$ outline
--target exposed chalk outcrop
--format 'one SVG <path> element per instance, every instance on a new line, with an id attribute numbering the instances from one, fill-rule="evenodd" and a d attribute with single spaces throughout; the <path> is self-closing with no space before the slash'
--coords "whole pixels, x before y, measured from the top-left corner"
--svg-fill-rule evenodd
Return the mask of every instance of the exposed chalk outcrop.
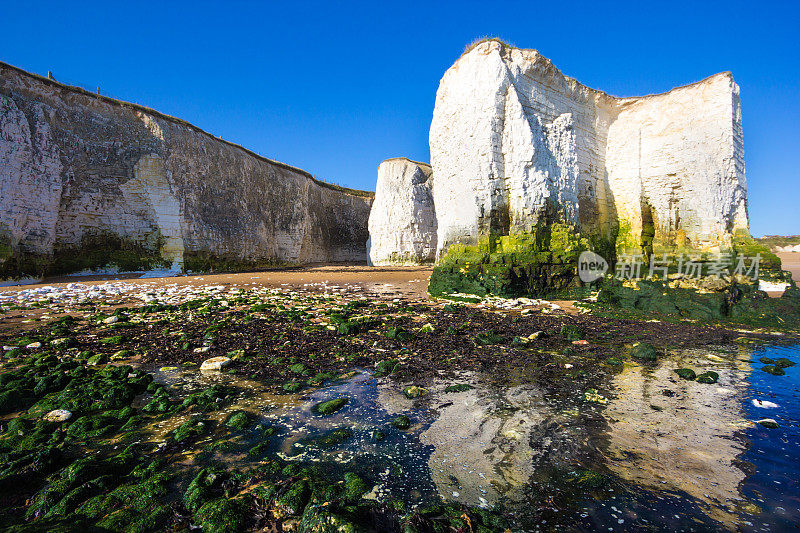
<path id="1" fill-rule="evenodd" d="M 433 183 L 430 166 L 403 158 L 395 158 L 384 161 L 379 165 L 376 192 L 369 219 L 369 229 L 370 239 L 368 252 L 370 264 L 378 265 L 431 263 L 435 258 L 437 237 L 436 227 L 437 223 L 431 188 Z"/>
<path id="2" fill-rule="evenodd" d="M 243 267 L 274 263 L 299 263 L 366 260 L 367 219 L 373 195 L 318 182 L 307 172 L 270 160 L 215 137 L 187 123 L 143 107 L 88 93 L 0 63 L 0 278 L 79 270 L 105 264 L 122 268 L 193 268 Z"/>
<path id="3" fill-rule="evenodd" d="M 617 245 L 685 246 L 702 251 L 730 247 L 734 231 L 748 228 L 739 91 L 729 72 L 718 74 L 700 82 L 662 94 L 635 98 L 618 98 L 593 90 L 566 76 L 535 50 L 521 50 L 492 39 L 473 46 L 445 74 L 438 89 L 430 134 L 431 164 L 436 177 L 433 188 L 438 224 L 438 248 L 440 254 L 454 243 L 475 244 L 482 236 L 529 232 L 539 224 L 556 222 L 576 227 L 582 234 L 617 240 Z"/>

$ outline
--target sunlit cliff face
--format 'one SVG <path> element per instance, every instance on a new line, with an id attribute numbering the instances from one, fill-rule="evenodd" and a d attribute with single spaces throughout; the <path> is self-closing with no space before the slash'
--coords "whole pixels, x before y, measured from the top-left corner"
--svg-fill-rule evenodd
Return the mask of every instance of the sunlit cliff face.
<path id="1" fill-rule="evenodd" d="M 748 227 L 739 90 L 729 73 L 720 73 L 699 82 L 658 95 L 620 99 L 584 86 L 563 74 L 536 50 L 522 50 L 490 39 L 467 51 L 444 75 L 439 86 L 430 133 L 431 164 L 434 177 L 433 193 L 437 214 L 439 255 L 455 242 L 472 244 L 487 233 L 503 235 L 528 231 L 544 221 L 575 225 L 583 232 L 608 237 L 617 229 L 635 245 L 645 241 L 668 247 L 677 245 L 709 251 L 730 245 L 734 231 Z"/>

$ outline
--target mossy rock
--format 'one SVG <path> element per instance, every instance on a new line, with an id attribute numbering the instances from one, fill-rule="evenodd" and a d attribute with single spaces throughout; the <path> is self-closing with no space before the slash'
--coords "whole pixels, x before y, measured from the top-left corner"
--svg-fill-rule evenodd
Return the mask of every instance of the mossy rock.
<path id="1" fill-rule="evenodd" d="M 674 371 L 677 375 L 683 379 L 691 381 L 696 379 L 696 374 L 694 370 L 687 368 L 679 368 Z"/>
<path id="2" fill-rule="evenodd" d="M 659 356 L 659 353 L 653 345 L 641 342 L 633 345 L 630 351 L 630 357 L 642 361 L 652 362 L 657 360 Z"/>
<path id="3" fill-rule="evenodd" d="M 133 351 L 128 349 L 124 349 L 118 351 L 111 355 L 110 359 L 113 361 L 122 360 L 130 358 L 135 355 Z"/>
<path id="4" fill-rule="evenodd" d="M 309 500 L 311 493 L 308 482 L 303 478 L 293 484 L 282 494 L 275 501 L 276 505 L 283 516 L 296 516 L 300 515 Z"/>
<path id="5" fill-rule="evenodd" d="M 776 365 L 765 365 L 761 370 L 775 376 L 781 376 L 785 375 L 785 371 L 780 367 Z"/>
<path id="6" fill-rule="evenodd" d="M 766 365 L 770 365 L 775 363 L 776 362 L 772 359 L 768 357 L 764 356 L 759 359 L 760 362 Z"/>
<path id="7" fill-rule="evenodd" d="M 171 433 L 171 437 L 174 442 L 179 443 L 202 435 L 208 432 L 210 424 L 208 421 L 197 419 L 192 419 L 180 425 Z"/>
<path id="8" fill-rule="evenodd" d="M 312 412 L 319 415 L 328 416 L 333 414 L 341 409 L 349 402 L 349 398 L 338 398 L 318 403 L 312 407 Z"/>
<path id="9" fill-rule="evenodd" d="M 388 338 L 393 340 L 402 341 L 400 342 L 409 340 L 413 338 L 413 334 L 401 327 L 397 326 L 388 328 L 384 335 Z"/>
<path id="10" fill-rule="evenodd" d="M 445 388 L 444 391 L 446 393 L 455 393 L 467 391 L 473 389 L 474 387 L 468 384 L 454 384 Z"/>
<path id="11" fill-rule="evenodd" d="M 409 386 L 402 391 L 406 398 L 411 399 L 415 399 L 423 396 L 427 394 L 428 390 L 421 387 L 415 386 Z"/>
<path id="12" fill-rule="evenodd" d="M 117 345 L 122 344 L 125 340 L 124 336 L 118 335 L 114 335 L 116 336 L 111 336 L 103 338 L 98 341 L 102 344 L 111 345 Z"/>
<path id="13" fill-rule="evenodd" d="M 183 501 L 187 509 L 192 512 L 195 512 L 202 507 L 205 502 L 215 497 L 215 494 L 221 493 L 223 483 L 227 480 L 228 476 L 224 474 L 208 468 L 203 468 L 198 473 L 189 485 L 183 496 Z"/>
<path id="14" fill-rule="evenodd" d="M 715 372 L 711 371 L 706 371 L 706 372 L 699 374 L 695 380 L 699 383 L 708 384 L 712 384 L 717 383 L 719 378 L 719 374 Z"/>
<path id="15" fill-rule="evenodd" d="M 355 501 L 360 500 L 363 495 L 369 491 L 369 488 L 362 478 L 352 472 L 348 472 L 344 474 L 345 496 L 346 500 Z"/>
<path id="16" fill-rule="evenodd" d="M 142 411 L 149 413 L 165 413 L 169 411 L 172 407 L 172 405 L 169 398 L 165 396 L 160 396 L 154 398 L 149 402 L 142 407 Z"/>
<path id="17" fill-rule="evenodd" d="M 221 385 L 214 385 L 201 392 L 193 394 L 184 399 L 180 408 L 183 409 L 193 406 L 197 406 L 200 410 L 207 412 L 217 410 L 227 403 L 229 396 L 227 388 Z"/>
<path id="18" fill-rule="evenodd" d="M 774 365 L 780 368 L 788 368 L 794 366 L 795 366 L 796 363 L 786 358 L 779 358 L 774 361 Z"/>
<path id="19" fill-rule="evenodd" d="M 227 427 L 238 430 L 242 430 L 247 428 L 252 422 L 252 419 L 249 413 L 244 411 L 238 410 L 231 413 L 226 419 L 224 423 Z"/>
<path id="20" fill-rule="evenodd" d="M 245 519 L 245 512 L 244 505 L 237 500 L 225 498 L 219 498 L 205 503 L 194 515 L 195 518 L 205 533 L 236 533 L 243 530 Z"/>
<path id="21" fill-rule="evenodd" d="M 388 375 L 395 371 L 399 365 L 399 361 L 396 359 L 391 359 L 389 360 L 384 360 L 377 363 L 375 367 L 376 368 L 375 375 L 376 376 L 380 377 Z"/>
<path id="22" fill-rule="evenodd" d="M 118 420 L 114 417 L 102 414 L 94 414 L 80 417 L 70 424 L 65 433 L 69 438 L 77 440 L 85 440 L 103 436 L 111 432 L 118 423 Z"/>
<path id="23" fill-rule="evenodd" d="M 361 529 L 342 516 L 331 512 L 329 507 L 325 507 L 317 505 L 307 505 L 298 526 L 298 531 L 304 533 L 355 533 Z"/>
<path id="24" fill-rule="evenodd" d="M 57 349 L 65 349 L 69 347 L 74 345 L 76 341 L 72 338 L 68 337 L 65 337 L 56 339 L 50 341 L 50 347 Z"/>
<path id="25" fill-rule="evenodd" d="M 300 374 L 307 372 L 307 369 L 305 365 L 301 363 L 297 363 L 290 366 L 289 365 L 289 370 L 292 372 Z"/>
<path id="26" fill-rule="evenodd" d="M 411 422 L 408 416 L 404 415 L 400 415 L 391 420 L 391 425 L 399 429 L 403 430 L 407 429 L 411 426 Z"/>
<path id="27" fill-rule="evenodd" d="M 86 364 L 90 366 L 97 366 L 105 364 L 108 362 L 108 357 L 104 354 L 96 354 L 88 358 Z"/>
<path id="28" fill-rule="evenodd" d="M 340 445 L 352 438 L 354 434 L 352 430 L 348 428 L 337 428 L 319 436 L 311 437 L 301 440 L 300 443 L 305 446 L 316 446 L 323 449 L 330 449 Z"/>

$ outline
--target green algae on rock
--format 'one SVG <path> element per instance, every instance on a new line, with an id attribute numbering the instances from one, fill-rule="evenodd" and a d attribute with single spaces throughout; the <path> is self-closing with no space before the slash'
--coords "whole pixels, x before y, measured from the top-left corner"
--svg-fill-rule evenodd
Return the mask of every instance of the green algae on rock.
<path id="1" fill-rule="evenodd" d="M 400 362 L 396 359 L 392 359 L 388 360 L 379 361 L 375 366 L 375 375 L 379 377 L 385 376 L 390 374 L 396 370 Z"/>
<path id="2" fill-rule="evenodd" d="M 402 430 L 408 429 L 411 425 L 411 422 L 408 416 L 404 415 L 400 415 L 391 420 L 390 424 L 395 427 Z"/>
<path id="3" fill-rule="evenodd" d="M 445 393 L 454 393 L 467 391 L 473 389 L 472 385 L 466 384 L 452 384 L 454 385 L 447 386 L 444 390 Z"/>
<path id="4" fill-rule="evenodd" d="M 252 423 L 252 419 L 249 413 L 244 411 L 238 410 L 231 413 L 226 419 L 224 423 L 227 427 L 238 430 L 242 430 L 247 428 Z"/>
<path id="5" fill-rule="evenodd" d="M 172 439 L 177 443 L 205 434 L 209 428 L 209 422 L 201 419 L 192 419 L 182 424 L 172 432 Z"/>
<path id="6" fill-rule="evenodd" d="M 202 505 L 194 515 L 204 532 L 211 533 L 237 533 L 241 531 L 244 520 L 244 510 L 242 505 L 236 499 L 223 498 L 220 498 L 206 502 Z"/>
<path id="7" fill-rule="evenodd" d="M 421 387 L 415 386 L 409 386 L 403 389 L 403 393 L 407 399 L 415 399 L 423 396 L 427 394 L 428 390 Z"/>
<path id="8" fill-rule="evenodd" d="M 694 370 L 687 368 L 681 368 L 674 370 L 677 375 L 683 379 L 691 381 L 695 380 L 697 376 Z"/>
<path id="9" fill-rule="evenodd" d="M 780 367 L 776 365 L 765 365 L 761 370 L 767 373 L 777 376 L 781 376 L 785 375 L 785 371 Z"/>
<path id="10" fill-rule="evenodd" d="M 594 311 L 601 314 L 613 314 L 614 310 L 630 313 L 632 317 L 660 316 L 680 319 L 709 320 L 738 323 L 754 327 L 766 327 L 789 329 L 800 327 L 800 290 L 792 281 L 780 298 L 771 298 L 754 284 L 713 278 L 703 278 L 690 287 L 682 287 L 679 281 L 666 283 L 660 280 L 641 280 L 625 283 L 615 279 L 604 279 L 595 304 L 589 304 Z M 709 288 L 703 288 L 703 283 L 707 284 Z"/>
<path id="11" fill-rule="evenodd" d="M 719 378 L 719 374 L 715 372 L 711 371 L 707 371 L 696 376 L 696 381 L 699 383 L 708 384 L 712 384 L 717 383 Z"/>
<path id="12" fill-rule="evenodd" d="M 312 408 L 312 412 L 324 416 L 330 415 L 340 410 L 349 402 L 349 398 L 338 398 L 326 401 L 315 404 Z"/>
<path id="13" fill-rule="evenodd" d="M 649 362 L 658 360 L 659 354 L 654 346 L 648 343 L 639 342 L 633 345 L 629 353 L 630 357 L 642 361 L 647 361 Z"/>
<path id="14" fill-rule="evenodd" d="M 589 243 L 570 226 L 556 223 L 542 223 L 529 233 L 517 233 L 510 235 L 490 235 L 483 238 L 475 245 L 455 244 L 451 245 L 437 263 L 430 278 L 429 293 L 434 296 L 462 293 L 484 296 L 488 294 L 499 296 L 544 295 L 556 293 L 565 293 L 581 287 L 577 272 L 578 258 L 581 252 L 588 249 Z"/>

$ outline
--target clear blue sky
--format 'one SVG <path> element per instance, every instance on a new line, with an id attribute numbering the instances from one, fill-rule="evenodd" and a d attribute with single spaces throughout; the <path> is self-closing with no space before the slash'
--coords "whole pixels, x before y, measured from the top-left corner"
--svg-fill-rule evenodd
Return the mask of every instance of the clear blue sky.
<path id="1" fill-rule="evenodd" d="M 587 85 L 622 97 L 660 92 L 730 69 L 741 88 L 752 234 L 800 234 L 800 2 L 554 2 L 453 2 L 399 3 L 225 2 L 30 2 L 6 0 L 0 3 L 0 60 L 40 74 L 52 71 L 59 81 L 81 85 L 185 119 L 211 133 L 278 160 L 306 169 L 321 179 L 356 188 L 374 190 L 377 166 L 382 159 L 399 156 L 428 161 L 428 128 L 439 79 L 470 41 L 482 36 L 499 36 L 520 47 L 538 49 L 564 72 Z"/>

